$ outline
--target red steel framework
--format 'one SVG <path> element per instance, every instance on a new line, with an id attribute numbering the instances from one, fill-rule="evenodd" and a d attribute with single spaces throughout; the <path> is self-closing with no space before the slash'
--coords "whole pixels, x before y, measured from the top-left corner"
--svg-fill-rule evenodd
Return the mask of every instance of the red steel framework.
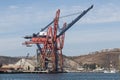
<path id="1" fill-rule="evenodd" d="M 63 60 L 62 51 L 64 43 L 65 33 L 70 27 L 74 24 L 82 17 L 91 9 L 93 8 L 93 5 L 90 7 L 86 10 L 85 10 L 76 18 L 70 23 L 68 24 L 64 23 L 62 29 L 62 30 L 57 36 L 58 30 L 59 18 L 60 14 L 60 10 L 58 8 L 58 12 L 57 10 L 56 15 L 54 19 L 46 28 L 47 28 L 47 32 L 46 35 L 41 35 L 35 34 L 32 36 L 27 36 L 23 38 L 27 39 L 30 39 L 30 41 L 25 41 L 23 44 L 27 45 L 32 44 L 36 44 L 38 48 L 38 53 L 39 65 L 42 71 L 43 70 L 48 70 L 54 72 L 63 71 Z M 53 28 L 51 25 L 53 22 Z"/>

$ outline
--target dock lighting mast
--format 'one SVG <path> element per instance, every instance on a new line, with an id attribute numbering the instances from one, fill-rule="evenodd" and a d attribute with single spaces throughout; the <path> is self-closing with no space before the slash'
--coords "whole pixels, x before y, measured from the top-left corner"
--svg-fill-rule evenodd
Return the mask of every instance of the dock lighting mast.
<path id="1" fill-rule="evenodd" d="M 46 26 L 47 27 L 42 28 L 40 33 L 34 34 L 31 36 L 26 36 L 23 38 L 28 39 L 29 39 L 29 41 L 25 41 L 23 44 L 27 45 L 32 44 L 36 44 L 38 48 L 39 52 L 38 50 L 39 57 L 38 55 L 39 59 L 38 57 L 40 64 L 40 66 L 42 70 L 48 70 L 52 72 L 62 72 L 63 70 L 63 62 L 62 51 L 64 43 L 65 33 L 69 28 L 70 28 L 80 19 L 90 10 L 94 7 L 93 6 L 92 4 L 88 9 L 85 10 L 80 14 L 71 22 L 68 24 L 64 23 L 62 29 L 60 33 L 58 35 L 58 30 L 60 11 L 59 9 L 57 10 L 56 15 L 53 21 Z M 47 30 L 47 32 L 46 33 L 42 31 L 44 31 Z M 53 27 L 52 25 L 53 23 Z"/>

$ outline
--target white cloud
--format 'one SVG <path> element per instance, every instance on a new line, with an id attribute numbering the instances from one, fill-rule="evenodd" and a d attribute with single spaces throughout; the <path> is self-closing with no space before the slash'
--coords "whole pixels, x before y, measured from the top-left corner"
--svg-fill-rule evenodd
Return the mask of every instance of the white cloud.
<path id="1" fill-rule="evenodd" d="M 91 12 L 87 14 L 89 15 L 85 16 L 87 17 L 82 20 L 83 23 L 100 23 L 113 22 L 120 22 L 120 17 L 119 13 L 120 15 L 119 5 L 111 4 L 105 4 L 107 5 L 99 6 L 95 5 L 93 9 L 94 10 L 89 11 Z"/>
<path id="2" fill-rule="evenodd" d="M 21 44 L 24 42 L 24 39 L 18 36 L 19 37 L 13 36 L 15 37 L 5 37 L 0 39 L 0 45 L 1 43 L 0 48 L 0 55 L 9 56 L 19 56 L 23 55 L 24 56 L 28 53 L 32 54 L 30 55 L 35 55 L 35 49 L 33 48 L 37 48 L 35 46 L 30 48 L 31 47 L 28 48 L 24 45 Z"/>
<path id="3" fill-rule="evenodd" d="M 12 27 L 13 30 L 17 29 L 21 29 L 20 25 L 21 26 L 26 26 L 26 27 L 30 25 L 37 24 L 44 25 L 50 22 L 53 17 L 54 19 L 55 11 L 51 10 L 53 11 L 48 10 L 50 11 L 43 11 L 42 9 L 42 11 L 38 9 L 39 8 L 33 6 L 19 7 L 15 5 L 13 5 L 9 6 L 10 9 L 3 14 L 0 14 L 1 19 L 0 20 L 0 24 L 1 28 L 0 32 L 5 32 L 7 27 L 8 30 L 11 30 Z M 119 13 L 120 15 L 119 7 L 118 5 L 110 4 L 105 4 L 107 5 L 99 6 L 95 5 L 94 8 L 85 15 L 78 24 L 82 24 L 95 23 L 99 23 L 112 22 L 116 22 L 120 21 L 120 17 Z M 61 8 L 61 16 L 70 14 L 74 13 L 79 12 L 82 10 L 86 9 L 89 7 L 83 6 L 84 7 L 78 6 L 72 6 L 70 7 L 64 6 L 59 7 Z M 63 22 L 68 22 L 72 21 L 75 17 L 76 16 L 71 17 L 70 19 L 70 17 L 60 20 Z M 19 8 L 20 9 L 15 9 L 13 12 L 11 9 L 15 8 Z M 42 27 L 41 25 L 40 28 Z"/>
<path id="4" fill-rule="evenodd" d="M 15 9 L 19 8 L 19 7 L 15 5 L 11 5 L 10 4 L 9 9 Z"/>
<path id="5" fill-rule="evenodd" d="M 53 20 L 52 16 L 53 18 L 52 14 L 53 15 L 51 12 L 47 12 L 47 13 L 43 11 L 44 12 L 40 11 L 34 11 L 34 8 L 28 7 L 24 7 L 26 8 L 19 8 L 17 11 L 17 9 L 13 11 L 9 9 L 9 10 L 4 12 L 4 14 L 0 14 L 1 19 L 0 20 L 0 27 L 1 25 L 0 33 L 9 32 L 15 31 L 18 30 L 23 30 L 23 28 L 32 29 L 30 28 L 35 28 L 36 26 L 33 26 L 34 24 L 37 25 L 37 27 L 39 27 L 39 28 L 40 30 L 42 26 L 41 25 L 45 25 L 44 26 L 46 25 L 42 23 L 45 23 L 51 21 L 52 18 Z M 38 26 L 38 25 L 39 24 L 40 26 Z"/>
<path id="6" fill-rule="evenodd" d="M 103 30 L 105 31 L 99 30 L 95 30 L 97 31 L 91 30 L 92 31 L 88 30 L 84 31 L 86 32 L 82 31 L 84 32 L 79 31 L 75 30 L 77 31 L 68 31 L 66 35 L 65 42 L 67 44 L 72 44 L 70 45 L 74 44 L 87 43 L 94 43 L 109 42 L 113 42 L 120 41 L 120 37 L 116 36 L 120 33 L 119 32 L 114 30 L 116 30 L 115 28 L 112 32 L 112 30 Z"/>
<path id="7" fill-rule="evenodd" d="M 84 23 L 83 24 L 93 23 L 91 24 L 96 23 L 94 24 L 99 23 L 114 22 L 120 22 L 120 14 L 119 16 L 120 12 L 119 8 L 120 6 L 115 4 L 109 3 L 105 5 L 94 5 L 93 9 L 92 9 L 81 19 L 80 24 Z M 82 7 L 83 6 L 79 6 L 65 7 L 64 9 L 62 5 L 62 14 L 63 12 L 66 16 L 69 12 L 69 14 L 73 13 L 80 12 L 83 10 L 87 9 L 89 6 L 88 7 L 84 6 Z M 68 20 L 72 20 L 69 18 L 67 19 L 66 20 L 70 21 Z"/>
<path id="8" fill-rule="evenodd" d="M 12 53 L 10 52 L 13 52 L 18 48 L 20 47 L 19 43 L 20 45 L 19 40 L 19 38 L 15 37 L 16 38 L 11 37 L 13 38 L 4 38 L 0 39 L 0 45 L 1 43 L 0 48 L 0 54 L 5 54 L 5 52 L 10 53 L 8 55 Z"/>

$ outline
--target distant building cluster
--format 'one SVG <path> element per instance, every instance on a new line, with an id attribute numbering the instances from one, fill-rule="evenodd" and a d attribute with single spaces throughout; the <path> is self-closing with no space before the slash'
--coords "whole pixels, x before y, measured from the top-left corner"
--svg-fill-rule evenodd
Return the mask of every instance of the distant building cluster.
<path id="1" fill-rule="evenodd" d="M 120 48 L 110 48 L 108 49 L 103 49 L 99 51 L 91 52 L 89 54 L 101 53 L 108 52 L 120 52 Z"/>

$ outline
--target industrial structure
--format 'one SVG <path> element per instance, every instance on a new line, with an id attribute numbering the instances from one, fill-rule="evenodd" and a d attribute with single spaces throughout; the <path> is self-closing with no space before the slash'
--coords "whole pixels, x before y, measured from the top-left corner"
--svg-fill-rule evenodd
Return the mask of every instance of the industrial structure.
<path id="1" fill-rule="evenodd" d="M 36 44 L 38 48 L 37 50 L 37 54 L 38 66 L 40 69 L 40 70 L 44 71 L 47 70 L 51 72 L 63 72 L 63 60 L 62 51 L 64 43 L 65 33 L 68 29 L 72 26 L 80 19 L 91 9 L 93 8 L 93 5 L 92 5 L 87 9 L 85 10 L 80 14 L 71 22 L 68 24 L 64 23 L 62 29 L 61 27 L 61 31 L 58 33 L 59 22 L 60 14 L 60 10 L 58 9 L 57 13 L 56 11 L 56 15 L 54 19 L 54 20 L 45 27 L 42 29 L 41 30 L 39 33 L 35 34 L 34 34 L 31 36 L 26 36 L 23 38 L 28 39 L 30 40 L 28 41 L 24 41 L 26 42 L 22 43 L 28 46 L 31 44 Z M 53 23 L 53 27 L 52 25 Z M 46 29 L 46 33 L 45 31 Z"/>

